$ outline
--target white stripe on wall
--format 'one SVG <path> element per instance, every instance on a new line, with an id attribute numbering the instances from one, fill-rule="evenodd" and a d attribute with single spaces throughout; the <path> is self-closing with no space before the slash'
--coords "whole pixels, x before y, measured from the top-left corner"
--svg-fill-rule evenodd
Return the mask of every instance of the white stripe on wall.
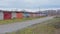
<path id="1" fill-rule="evenodd" d="M 0 12 L 0 20 L 3 20 L 4 18 L 3 12 Z"/>

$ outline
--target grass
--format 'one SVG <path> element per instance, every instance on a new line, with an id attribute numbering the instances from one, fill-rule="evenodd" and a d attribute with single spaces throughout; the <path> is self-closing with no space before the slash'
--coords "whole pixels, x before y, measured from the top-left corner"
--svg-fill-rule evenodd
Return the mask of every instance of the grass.
<path id="1" fill-rule="evenodd" d="M 5 20 L 0 20 L 0 25 L 4 24 L 8 24 L 18 22 L 26 21 L 27 20 L 31 20 L 41 18 L 43 17 L 39 17 L 37 18 L 29 18 L 17 19 Z"/>
<path id="2" fill-rule="evenodd" d="M 8 34 L 54 34 L 54 30 L 57 28 L 54 28 L 53 24 L 58 23 L 56 22 L 60 22 L 60 18 L 56 18 L 49 20 L 42 23 L 36 24 L 25 28 L 14 32 L 5 33 Z"/>
<path id="3" fill-rule="evenodd" d="M 24 19 L 12 19 L 10 20 L 0 20 L 0 25 L 3 24 L 7 24 L 16 22 L 20 22 L 26 20 Z"/>

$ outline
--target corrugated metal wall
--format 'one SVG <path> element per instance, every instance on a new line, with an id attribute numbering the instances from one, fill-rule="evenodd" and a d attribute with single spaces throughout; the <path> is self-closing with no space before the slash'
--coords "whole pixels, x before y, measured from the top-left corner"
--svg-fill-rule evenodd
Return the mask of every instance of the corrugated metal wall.
<path id="1" fill-rule="evenodd" d="M 0 12 L 0 20 L 3 20 L 3 12 Z"/>
<path id="2" fill-rule="evenodd" d="M 33 14 L 31 12 L 30 14 L 30 18 L 33 18 Z"/>
<path id="3" fill-rule="evenodd" d="M 40 17 L 40 16 L 39 12 L 37 15 L 36 13 L 36 17 Z"/>
<path id="4" fill-rule="evenodd" d="M 2 11 L 0 12 L 0 20 L 3 20 L 3 19 L 11 19 L 12 18 L 13 19 L 13 18 L 18 18 L 19 19 L 19 18 L 34 18 L 34 17 L 46 16 L 47 15 L 42 13 L 40 14 L 38 13 L 37 15 L 36 13 L 32 13 L 32 12 L 30 13 L 29 12 L 5 12 L 5 13 L 3 12 Z M 6 15 L 8 16 L 6 17 Z M 9 16 L 10 15 L 10 16 Z M 8 17 L 8 18 L 7 18 Z"/>
<path id="5" fill-rule="evenodd" d="M 16 13 L 16 18 L 17 18 L 20 19 L 18 18 L 23 18 L 23 13 L 19 12 Z"/>
<path id="6" fill-rule="evenodd" d="M 16 12 L 12 12 L 12 19 L 15 18 L 16 18 Z"/>
<path id="7" fill-rule="evenodd" d="M 36 17 L 36 14 L 33 14 L 33 17 Z"/>
<path id="8" fill-rule="evenodd" d="M 12 17 L 12 16 L 11 12 L 4 12 L 4 19 L 6 20 L 7 19 L 11 19 Z"/>
<path id="9" fill-rule="evenodd" d="M 25 18 L 29 18 L 30 16 L 30 14 L 29 13 L 25 13 L 23 14 Z"/>

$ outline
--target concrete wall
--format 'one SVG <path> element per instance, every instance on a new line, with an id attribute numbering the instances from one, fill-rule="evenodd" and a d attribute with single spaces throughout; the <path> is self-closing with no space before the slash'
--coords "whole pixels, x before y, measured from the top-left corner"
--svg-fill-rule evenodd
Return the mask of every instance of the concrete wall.
<path id="1" fill-rule="evenodd" d="M 12 12 L 12 19 L 15 18 L 16 18 L 16 12 Z"/>
<path id="2" fill-rule="evenodd" d="M 3 12 L 0 12 L 0 20 L 3 20 L 4 18 Z"/>

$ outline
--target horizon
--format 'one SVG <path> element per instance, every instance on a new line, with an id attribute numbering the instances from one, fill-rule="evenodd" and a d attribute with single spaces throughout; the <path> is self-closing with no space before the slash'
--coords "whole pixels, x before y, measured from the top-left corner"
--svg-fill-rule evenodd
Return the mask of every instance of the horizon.
<path id="1" fill-rule="evenodd" d="M 24 9 L 12 8 L 0 8 L 0 10 L 4 10 L 11 11 L 20 11 L 24 10 L 29 11 L 39 11 L 50 10 L 56 10 L 60 9 L 60 8 L 49 8 L 45 9 L 47 8 L 41 9 Z"/>

